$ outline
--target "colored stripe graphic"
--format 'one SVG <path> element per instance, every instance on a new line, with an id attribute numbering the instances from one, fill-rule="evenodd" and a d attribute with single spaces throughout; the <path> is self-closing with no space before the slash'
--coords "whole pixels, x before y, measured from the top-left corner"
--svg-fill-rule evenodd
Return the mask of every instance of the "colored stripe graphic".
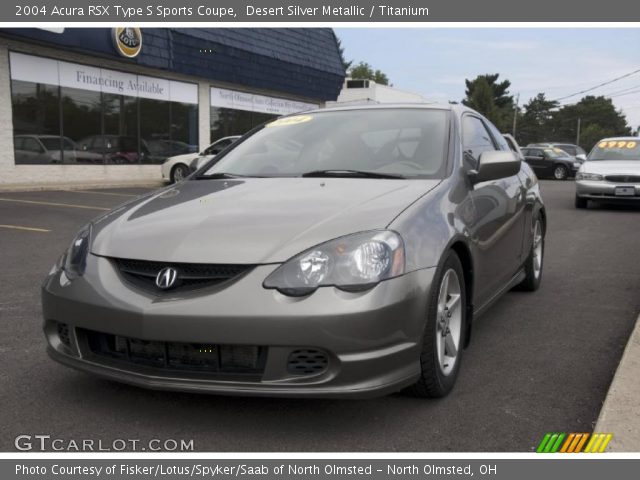
<path id="1" fill-rule="evenodd" d="M 598 434 L 593 434 L 592 438 L 585 449 L 585 453 L 603 453 L 606 447 L 610 441 L 613 435 L 611 434 L 602 433 Z"/>
<path id="2" fill-rule="evenodd" d="M 540 453 L 603 453 L 614 435 L 609 433 L 569 433 L 551 432 L 545 434 L 535 452 Z"/>

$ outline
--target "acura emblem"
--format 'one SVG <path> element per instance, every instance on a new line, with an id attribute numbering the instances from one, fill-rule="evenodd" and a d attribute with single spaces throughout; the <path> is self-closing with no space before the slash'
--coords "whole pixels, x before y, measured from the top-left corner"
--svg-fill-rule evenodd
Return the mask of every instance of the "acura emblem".
<path id="1" fill-rule="evenodd" d="M 171 267 L 165 267 L 157 274 L 156 279 L 156 286 L 161 289 L 166 290 L 172 288 L 176 283 L 177 278 L 178 274 L 177 270 Z"/>

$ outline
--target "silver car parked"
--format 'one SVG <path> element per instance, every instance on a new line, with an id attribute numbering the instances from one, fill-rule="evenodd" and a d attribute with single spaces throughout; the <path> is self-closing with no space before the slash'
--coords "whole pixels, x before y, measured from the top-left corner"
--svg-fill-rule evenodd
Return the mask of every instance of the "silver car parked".
<path id="1" fill-rule="evenodd" d="M 575 208 L 588 208 L 588 201 L 603 202 L 640 202 L 640 137 L 614 137 L 604 139 L 597 143 L 590 153 L 586 161 L 577 172 L 576 179 Z"/>
<path id="2" fill-rule="evenodd" d="M 497 298 L 514 287 L 535 291 L 541 282 L 546 216 L 537 181 L 530 168 L 512 153 L 499 131 L 481 115 L 463 106 L 378 105 L 327 109 L 280 118 L 248 134 L 184 182 L 138 198 L 98 218 L 82 229 L 45 279 L 42 290 L 44 326 L 50 356 L 63 364 L 112 379 L 148 388 L 246 395 L 335 397 L 370 397 L 406 389 L 419 396 L 441 397 L 453 388 L 473 323 Z"/>

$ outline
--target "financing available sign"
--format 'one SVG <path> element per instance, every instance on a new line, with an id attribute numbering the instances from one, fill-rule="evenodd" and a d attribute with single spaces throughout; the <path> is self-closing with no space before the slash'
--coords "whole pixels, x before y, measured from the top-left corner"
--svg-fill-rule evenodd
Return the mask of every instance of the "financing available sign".
<path id="1" fill-rule="evenodd" d="M 197 84 L 136 74 L 132 73 L 40 57 L 10 51 L 11 79 L 105 93 L 192 104 L 198 104 L 198 97 Z"/>

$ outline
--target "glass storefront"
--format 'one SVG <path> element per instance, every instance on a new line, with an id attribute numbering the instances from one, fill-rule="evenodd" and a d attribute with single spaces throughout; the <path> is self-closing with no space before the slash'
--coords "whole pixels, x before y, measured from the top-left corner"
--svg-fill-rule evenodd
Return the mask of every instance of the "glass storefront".
<path id="1" fill-rule="evenodd" d="M 136 75 L 11 52 L 11 80 L 15 158 L 16 164 L 47 164 L 54 163 L 87 164 L 160 164 L 169 156 L 198 151 L 197 85 Z"/>
<path id="2" fill-rule="evenodd" d="M 210 92 L 211 103 L 210 114 L 211 133 L 210 139 L 212 143 L 221 138 L 234 135 L 241 135 L 263 123 L 279 116 L 316 108 L 317 105 L 237 91 L 211 87 Z"/>

